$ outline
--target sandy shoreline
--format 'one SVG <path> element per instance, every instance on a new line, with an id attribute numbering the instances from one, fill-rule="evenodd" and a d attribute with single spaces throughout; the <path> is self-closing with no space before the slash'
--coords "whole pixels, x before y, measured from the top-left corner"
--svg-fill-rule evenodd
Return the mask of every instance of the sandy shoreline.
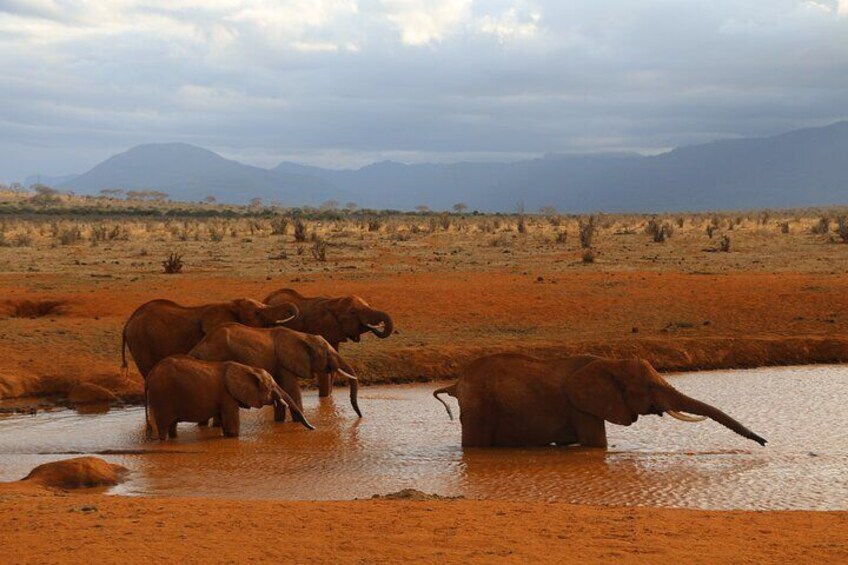
<path id="1" fill-rule="evenodd" d="M 306 563 L 387 563 L 404 562 L 487 563 L 495 562 L 598 563 L 686 562 L 695 563 L 837 563 L 848 560 L 848 512 L 754 512 L 582 506 L 559 503 L 532 503 L 462 500 L 370 500 L 327 502 L 289 502 L 127 497 L 51 492 L 36 486 L 12 484 L 0 486 L 0 530 L 4 535 L 4 561 L 11 563 L 63 563 L 67 562 L 136 563 L 158 558 L 181 563 L 289 562 Z"/>

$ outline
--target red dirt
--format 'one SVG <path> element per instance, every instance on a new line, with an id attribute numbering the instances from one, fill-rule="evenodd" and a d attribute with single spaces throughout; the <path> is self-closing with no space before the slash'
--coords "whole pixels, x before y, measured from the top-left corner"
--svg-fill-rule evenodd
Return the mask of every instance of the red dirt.
<path id="1" fill-rule="evenodd" d="M 452 378 L 461 366 L 478 355 L 499 351 L 519 351 L 547 355 L 587 351 L 616 357 L 643 356 L 662 370 L 680 370 L 745 367 L 775 364 L 831 363 L 848 360 L 848 277 L 827 274 L 755 273 L 703 275 L 680 273 L 633 272 L 539 273 L 461 273 L 385 274 L 366 279 L 356 275 L 326 275 L 317 281 L 280 279 L 260 281 L 198 275 L 174 277 L 158 276 L 145 281 L 99 281 L 94 288 L 87 282 L 78 287 L 54 274 L 0 279 L 0 291 L 35 301 L 53 299 L 68 302 L 62 317 L 4 320 L 6 346 L 0 364 L 0 396 L 65 394 L 80 381 L 92 382 L 122 396 L 141 394 L 141 380 L 134 370 L 127 379 L 120 376 L 120 332 L 125 320 L 137 306 L 150 299 L 167 297 L 189 305 L 244 296 L 260 298 L 276 288 L 292 286 L 309 295 L 355 293 L 393 315 L 398 332 L 386 341 L 366 336 L 361 344 L 343 344 L 341 349 L 367 383 Z M 52 287 L 56 290 L 49 295 L 22 290 L 24 286 Z"/>
<path id="2" fill-rule="evenodd" d="M 89 495 L 57 496 L 16 484 L 0 486 L 0 531 L 4 532 L 3 554 L 5 562 L 94 563 L 146 563 L 163 559 L 175 563 L 244 563 L 248 562 L 357 563 L 599 563 L 791 563 L 796 564 L 841 563 L 848 560 L 848 512 L 728 512 L 646 508 L 587 507 L 556 503 L 526 503 L 464 500 L 444 501 L 373 500 L 340 502 L 295 502 L 141 498 Z"/>

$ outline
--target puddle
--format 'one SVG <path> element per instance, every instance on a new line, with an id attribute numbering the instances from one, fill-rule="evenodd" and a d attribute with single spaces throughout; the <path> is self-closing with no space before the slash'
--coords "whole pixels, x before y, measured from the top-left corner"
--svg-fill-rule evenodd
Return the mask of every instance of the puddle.
<path id="1" fill-rule="evenodd" d="M 143 440 L 143 408 L 120 409 L 104 414 L 80 414 L 70 410 L 0 416 L 0 481 L 18 480 L 39 464 L 80 454 L 96 454 L 132 469 L 129 481 L 110 491 L 116 494 L 312 500 L 366 498 L 408 488 L 450 496 L 520 500 L 568 501 L 573 503 L 732 509 L 848 509 L 848 366 L 818 366 L 688 374 L 668 378 L 682 391 L 721 408 L 770 441 L 765 449 L 710 421 L 690 424 L 668 418 L 644 417 L 628 428 L 608 424 L 609 451 L 578 448 L 461 449 L 459 423 L 449 421 L 443 408 L 430 394 L 439 384 L 368 387 L 360 390 L 360 404 L 366 417 L 358 421 L 341 388 L 332 399 L 318 399 L 315 392 L 305 393 L 305 412 L 318 429 L 311 432 L 295 424 L 274 424 L 271 409 L 242 411 L 242 437 L 225 440 L 218 431 L 180 423 L 178 439 L 163 443 Z"/>

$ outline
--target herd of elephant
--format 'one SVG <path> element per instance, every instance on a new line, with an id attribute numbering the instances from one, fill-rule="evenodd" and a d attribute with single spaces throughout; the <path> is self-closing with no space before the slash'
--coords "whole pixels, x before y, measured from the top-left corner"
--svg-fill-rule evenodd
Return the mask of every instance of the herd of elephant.
<path id="1" fill-rule="evenodd" d="M 300 380 L 317 378 L 320 397 L 331 395 L 334 375 L 348 379 L 351 405 L 359 417 L 363 416 L 358 404 L 358 379 L 338 350 L 343 341 L 359 342 L 363 334 L 369 333 L 387 339 L 395 330 L 391 316 L 355 296 L 334 297 L 305 297 L 290 288 L 272 292 L 261 302 L 247 298 L 187 308 L 169 300 L 154 300 L 141 305 L 124 325 L 122 346 L 123 370 L 127 369 L 126 350 L 127 346 L 144 380 L 147 431 L 162 440 L 176 436 L 177 422 L 220 425 L 225 436 L 239 436 L 239 409 L 274 405 L 274 420 L 283 423 L 289 410 L 292 420 L 314 430 L 302 411 Z M 765 446 L 766 440 L 717 408 L 676 391 L 646 360 L 619 360 L 583 355 L 543 360 L 520 354 L 504 353 L 482 357 L 468 365 L 456 383 L 433 392 L 453 419 L 449 405 L 439 396 L 445 392 L 459 401 L 463 447 L 509 446 L 580 445 L 587 447 L 607 447 L 606 422 L 629 426 L 641 415 L 667 415 L 689 422 L 712 419 L 740 435 Z"/>

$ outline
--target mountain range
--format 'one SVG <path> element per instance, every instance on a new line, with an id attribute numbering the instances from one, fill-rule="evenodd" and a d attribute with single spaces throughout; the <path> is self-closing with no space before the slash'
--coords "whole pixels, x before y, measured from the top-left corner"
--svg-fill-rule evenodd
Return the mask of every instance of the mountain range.
<path id="1" fill-rule="evenodd" d="M 409 210 L 424 204 L 435 210 L 448 209 L 458 201 L 480 211 L 513 211 L 521 204 L 529 211 L 551 205 L 564 212 L 633 212 L 811 206 L 848 203 L 848 120 L 823 127 L 801 129 L 770 137 L 725 140 L 679 148 L 653 157 L 634 154 L 552 155 L 508 163 L 403 164 L 386 160 L 357 169 L 336 170 L 284 162 L 269 170 L 239 163 L 198 147 L 180 143 L 140 145 L 104 161 L 87 172 L 59 184 L 60 189 L 93 194 L 105 188 L 163 191 L 175 200 L 196 201 L 212 195 L 221 202 L 244 203 L 255 197 L 287 206 L 317 205 L 325 201 L 354 202 L 365 208 Z"/>

